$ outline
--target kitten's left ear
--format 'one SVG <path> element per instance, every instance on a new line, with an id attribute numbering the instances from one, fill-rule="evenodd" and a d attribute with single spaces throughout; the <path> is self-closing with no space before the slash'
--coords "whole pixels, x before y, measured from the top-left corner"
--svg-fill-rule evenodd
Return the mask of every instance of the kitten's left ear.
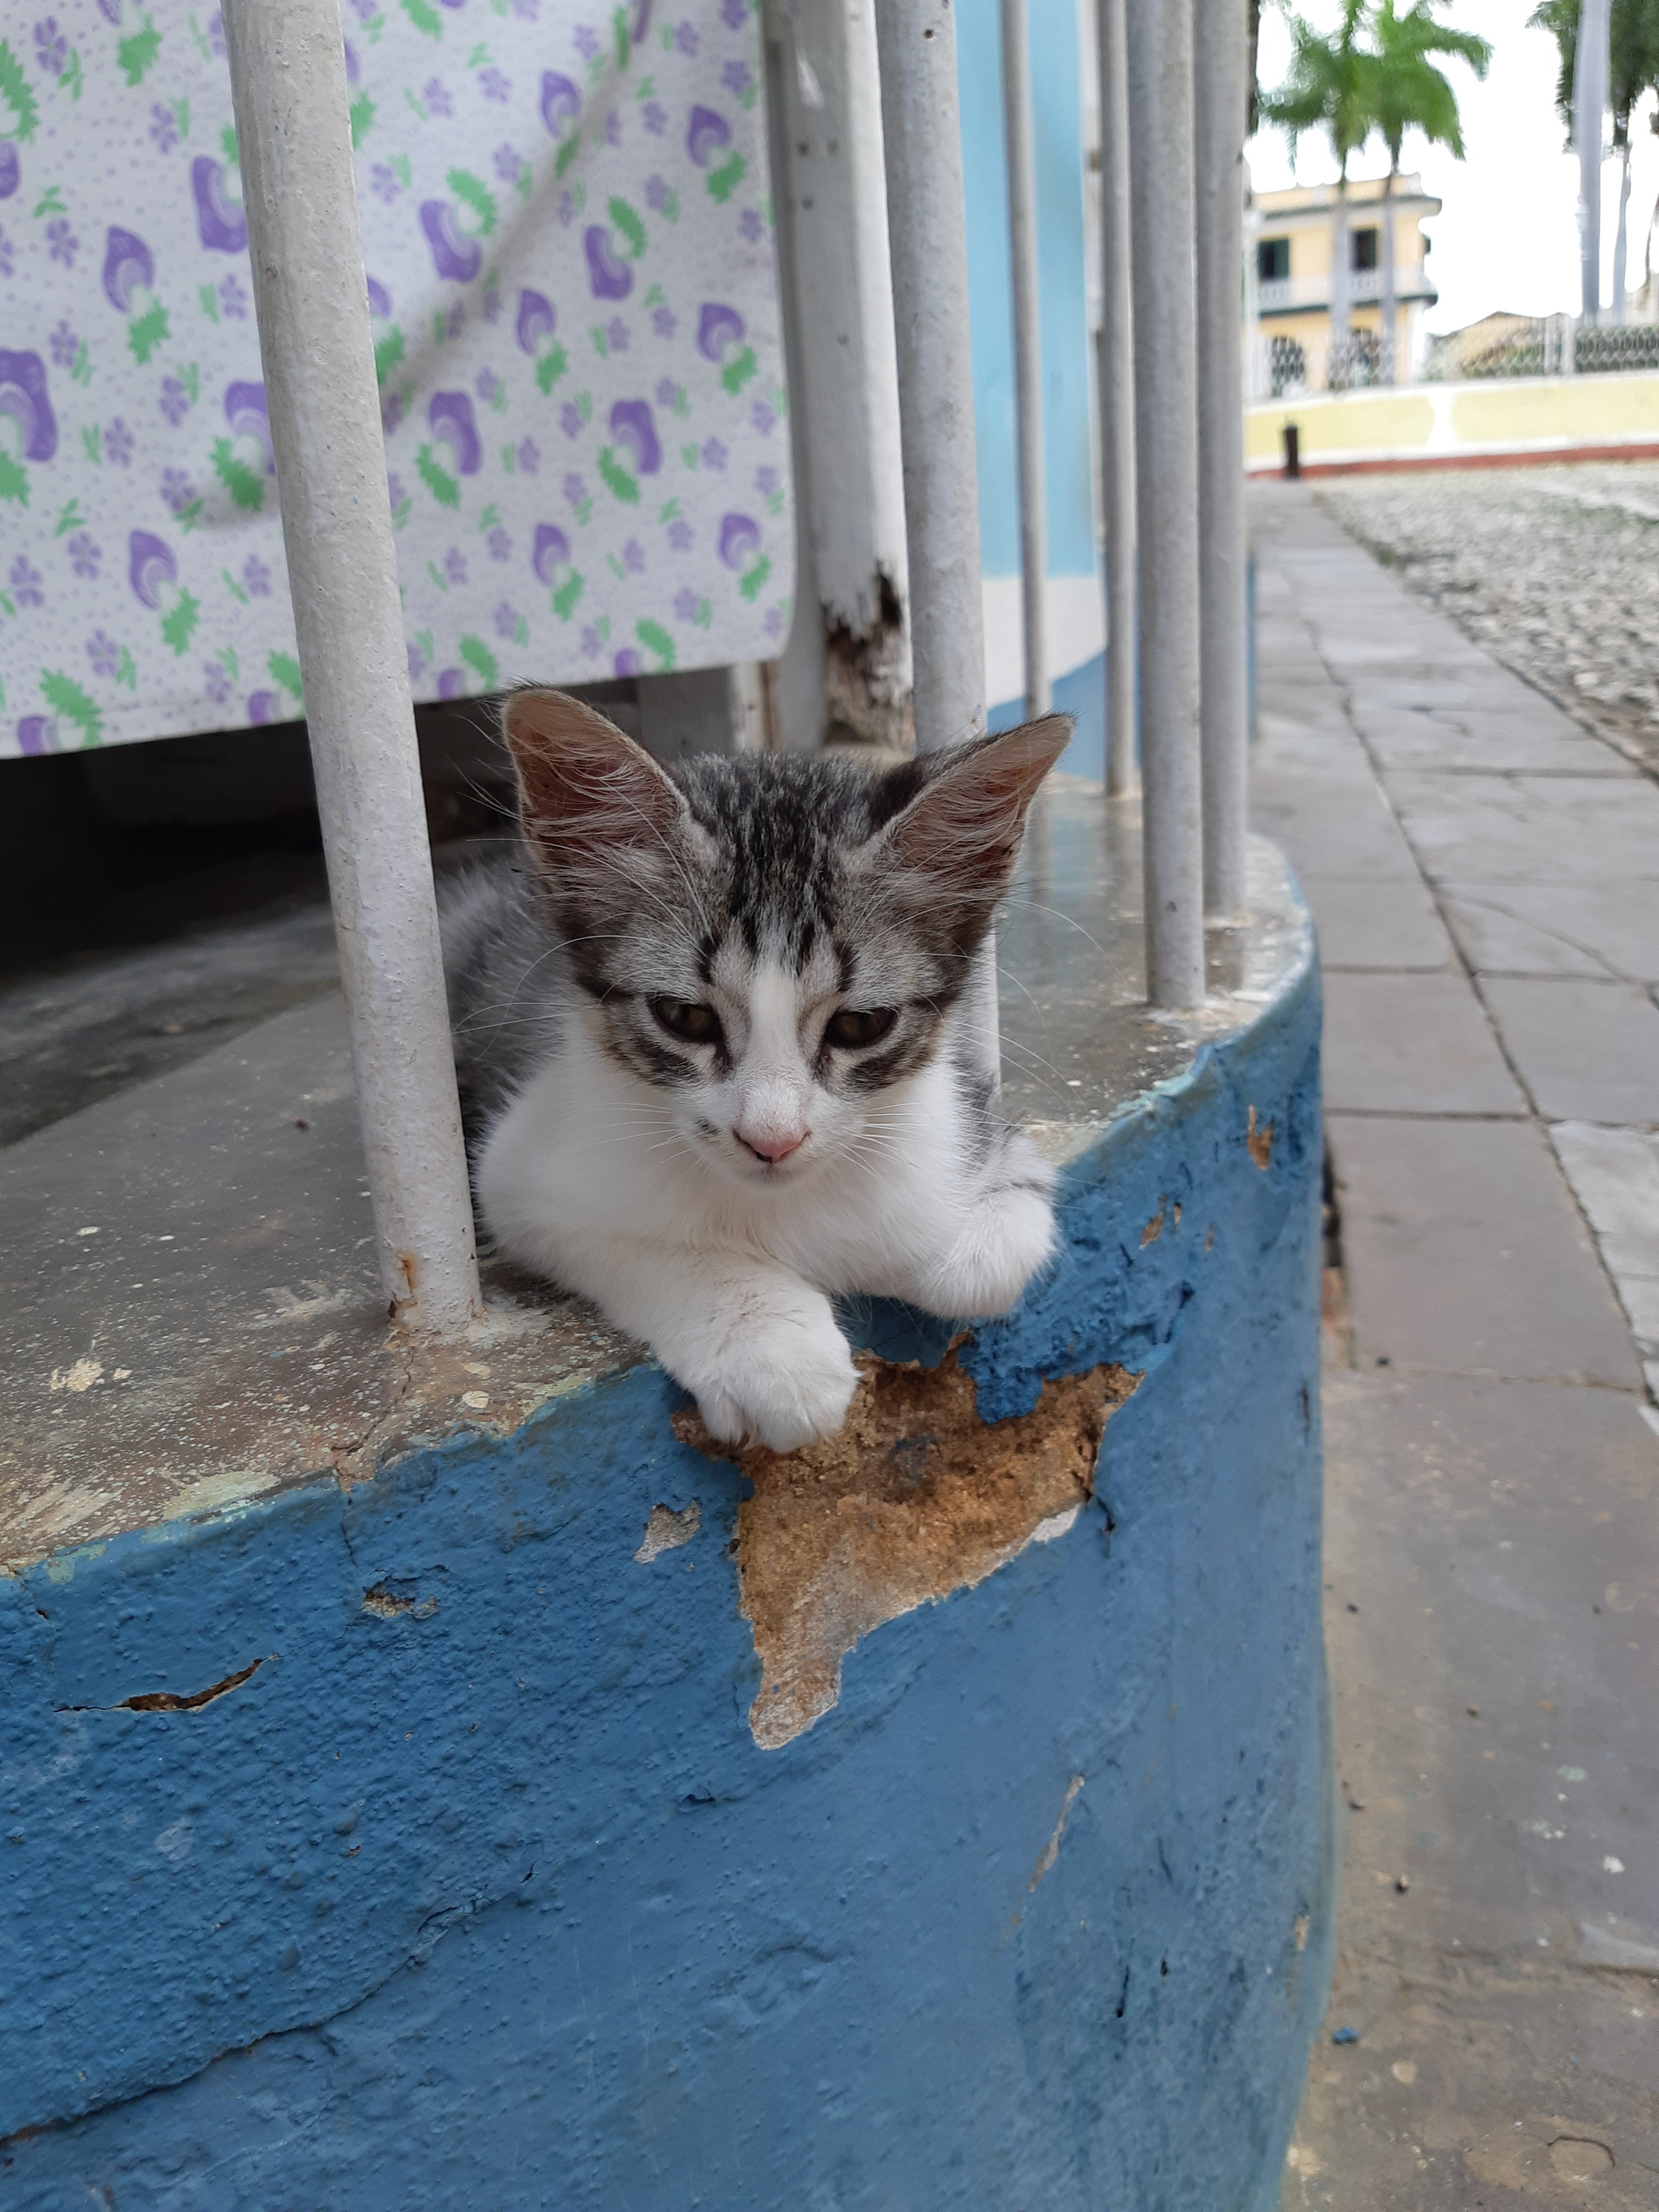
<path id="1" fill-rule="evenodd" d="M 1071 716 L 1053 713 L 1034 721 L 933 755 L 921 756 L 894 775 L 922 776 L 922 788 L 889 823 L 885 836 L 901 862 L 945 879 L 959 891 L 998 894 L 1017 858 L 1027 812 L 1041 783 L 1069 742 L 1073 726 Z"/>

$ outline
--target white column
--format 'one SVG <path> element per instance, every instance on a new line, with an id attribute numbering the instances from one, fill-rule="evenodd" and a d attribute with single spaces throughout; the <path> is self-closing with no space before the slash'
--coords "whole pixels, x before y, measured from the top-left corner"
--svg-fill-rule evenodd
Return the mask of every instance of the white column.
<path id="1" fill-rule="evenodd" d="M 1047 552 L 1038 228 L 1028 0 L 1001 0 L 1001 28 L 1021 531 L 1025 714 L 1030 720 L 1048 713 L 1052 702 L 1045 621 Z"/>
<path id="2" fill-rule="evenodd" d="M 1199 672 L 1200 647 L 1195 315 L 1193 0 L 1128 0 L 1127 44 L 1131 144 L 1140 695 L 1146 975 L 1150 1004 L 1179 1010 L 1201 1005 L 1205 993 Z"/>
<path id="3" fill-rule="evenodd" d="M 394 552 L 352 165 L 341 22 L 336 0 L 225 0 L 224 13 L 263 364 L 305 696 L 383 1279 L 397 1316 L 425 1333 L 458 1335 L 482 1312 Z"/>
<path id="4" fill-rule="evenodd" d="M 915 744 L 921 752 L 981 736 L 987 727 L 983 613 L 964 206 L 954 12 L 948 0 L 876 0 L 910 589 Z M 975 977 L 976 1035 L 982 1072 L 994 1083 L 1000 1073 L 994 945 L 988 939 Z"/>
<path id="5" fill-rule="evenodd" d="M 1604 117 L 1608 100 L 1609 74 L 1610 0 L 1582 0 L 1576 56 L 1574 97 L 1574 137 L 1580 165 L 1580 223 L 1582 313 L 1585 325 L 1595 325 L 1600 313 L 1601 190 Z"/>
<path id="6" fill-rule="evenodd" d="M 1194 116 L 1197 228 L 1196 277 L 1200 569 L 1200 701 L 1205 910 L 1212 920 L 1236 920 L 1244 913 L 1248 742 L 1247 536 L 1244 497 L 1243 407 L 1243 149 L 1249 90 L 1246 0 L 1212 0 L 1195 52 Z"/>
<path id="7" fill-rule="evenodd" d="M 1102 326 L 1097 357 L 1107 621 L 1106 787 L 1109 797 L 1129 797 L 1138 789 L 1134 398 L 1131 206 L 1126 0 L 1097 0 L 1101 182 Z"/>

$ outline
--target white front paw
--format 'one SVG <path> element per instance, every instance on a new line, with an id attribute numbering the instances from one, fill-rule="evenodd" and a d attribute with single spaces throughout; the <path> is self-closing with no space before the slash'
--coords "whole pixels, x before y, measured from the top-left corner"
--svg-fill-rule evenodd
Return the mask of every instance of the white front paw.
<path id="1" fill-rule="evenodd" d="M 987 1193 L 977 1203 L 951 1249 L 921 1281 L 920 1302 L 929 1310 L 948 1317 L 1000 1315 L 1009 1310 L 1055 1251 L 1056 1239 L 1050 1194 L 1051 1178 L 1043 1163 L 1037 1162 L 1038 1174 Z"/>
<path id="2" fill-rule="evenodd" d="M 707 1428 L 720 1442 L 756 1442 L 776 1452 L 787 1452 L 836 1433 L 841 1427 L 860 1378 L 827 1299 L 804 1288 L 799 1297 L 781 1304 L 775 1295 L 753 1300 L 727 1328 L 722 1343 L 701 1375 L 687 1378 Z"/>

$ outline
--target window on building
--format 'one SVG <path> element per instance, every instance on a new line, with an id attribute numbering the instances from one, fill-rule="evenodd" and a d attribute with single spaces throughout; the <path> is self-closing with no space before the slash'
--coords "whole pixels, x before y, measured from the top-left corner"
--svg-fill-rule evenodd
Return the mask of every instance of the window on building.
<path id="1" fill-rule="evenodd" d="M 1352 266 L 1355 271 L 1376 270 L 1378 266 L 1379 230 L 1374 227 L 1353 229 L 1351 233 L 1352 250 Z"/>
<path id="2" fill-rule="evenodd" d="M 1290 240 L 1288 237 L 1261 239 L 1257 246 L 1257 272 L 1260 282 L 1270 282 L 1288 278 L 1290 272 Z"/>

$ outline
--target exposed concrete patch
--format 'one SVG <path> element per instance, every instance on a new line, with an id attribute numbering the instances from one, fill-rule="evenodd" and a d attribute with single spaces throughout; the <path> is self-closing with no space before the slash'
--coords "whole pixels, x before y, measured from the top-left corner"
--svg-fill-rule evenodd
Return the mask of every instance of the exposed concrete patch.
<path id="1" fill-rule="evenodd" d="M 1267 1171 L 1270 1164 L 1273 1125 L 1271 1119 L 1258 1124 L 1256 1109 L 1253 1104 L 1249 1108 L 1246 1139 L 1246 1145 L 1254 1163 L 1259 1170 Z"/>
<path id="2" fill-rule="evenodd" d="M 1035 1868 L 1028 1887 L 1029 1892 L 1034 1892 L 1056 1863 L 1073 1803 L 1085 1784 L 1086 1778 L 1080 1774 L 1073 1777 L 1066 1789 L 1054 1829 Z"/>
<path id="3" fill-rule="evenodd" d="M 740 1611 L 751 1623 L 763 1681 L 749 1714 L 752 1736 L 762 1748 L 779 1748 L 811 1727 L 840 1700 L 842 1662 L 860 1638 L 900 1615 L 983 1581 L 1033 1540 L 1048 1540 L 1088 1498 L 1107 1415 L 1132 1393 L 1139 1379 L 1115 1364 L 1045 1383 L 1031 1413 L 988 1425 L 978 1418 L 975 1382 L 959 1366 L 954 1346 L 936 1370 L 856 1354 L 862 1378 L 840 1434 L 791 1455 L 715 1444 L 691 1410 L 673 1417 L 681 1440 L 738 1465 L 754 1488 L 738 1512 Z"/>
<path id="4" fill-rule="evenodd" d="M 663 1553 L 690 1543 L 700 1531 L 702 1521 L 700 1501 L 693 1499 L 688 1506 L 678 1511 L 663 1503 L 654 1505 L 649 1516 L 641 1543 L 632 1555 L 635 1561 L 647 1564 Z"/>

